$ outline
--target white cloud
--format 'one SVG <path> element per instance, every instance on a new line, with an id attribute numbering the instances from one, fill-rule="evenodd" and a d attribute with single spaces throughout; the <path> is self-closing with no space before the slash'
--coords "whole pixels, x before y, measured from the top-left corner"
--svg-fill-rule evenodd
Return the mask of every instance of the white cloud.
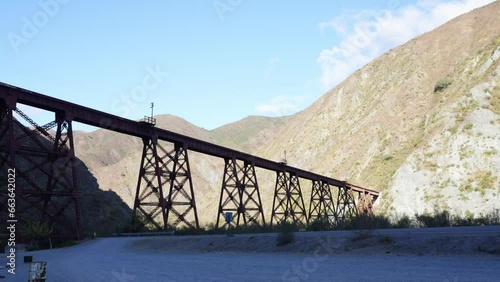
<path id="1" fill-rule="evenodd" d="M 322 83 L 325 91 L 339 83 L 355 71 L 386 51 L 400 45 L 417 36 L 438 27 L 453 18 L 494 1 L 495 0 L 452 0 L 444 1 L 422 0 L 412 5 L 402 6 L 394 5 L 383 10 L 365 10 L 354 13 L 350 11 L 334 18 L 330 21 L 320 23 L 319 26 L 322 31 L 333 29 L 340 38 L 339 43 L 331 48 L 322 50 L 317 60 L 322 69 Z"/>
<path id="2" fill-rule="evenodd" d="M 306 101 L 306 95 L 302 96 L 290 96 L 292 97 L 284 96 L 278 96 L 273 98 L 267 102 L 262 104 L 258 105 L 256 109 L 258 113 L 266 115 L 279 116 L 288 115 L 292 114 L 296 112 L 303 107 L 303 105 Z"/>

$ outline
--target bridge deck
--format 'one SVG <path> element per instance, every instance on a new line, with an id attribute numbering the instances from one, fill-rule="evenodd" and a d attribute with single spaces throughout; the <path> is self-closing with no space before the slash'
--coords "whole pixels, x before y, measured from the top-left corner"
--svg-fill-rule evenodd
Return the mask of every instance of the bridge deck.
<path id="1" fill-rule="evenodd" d="M 194 138 L 151 126 L 147 124 L 114 115 L 55 98 L 22 88 L 0 82 L 0 98 L 7 98 L 11 92 L 17 98 L 17 102 L 26 105 L 54 112 L 66 111 L 72 115 L 74 121 L 101 128 L 111 130 L 117 132 L 142 138 L 149 138 L 156 132 L 158 139 L 174 143 L 183 143 L 190 150 L 221 158 L 234 158 L 238 160 L 253 162 L 255 166 L 264 169 L 274 171 L 281 171 L 285 170 L 291 173 L 295 173 L 301 178 L 310 180 L 323 181 L 338 187 L 348 186 L 350 188 L 360 189 L 374 196 L 379 196 L 377 191 L 352 185 L 344 181 L 339 180 L 273 161 L 214 144 Z"/>

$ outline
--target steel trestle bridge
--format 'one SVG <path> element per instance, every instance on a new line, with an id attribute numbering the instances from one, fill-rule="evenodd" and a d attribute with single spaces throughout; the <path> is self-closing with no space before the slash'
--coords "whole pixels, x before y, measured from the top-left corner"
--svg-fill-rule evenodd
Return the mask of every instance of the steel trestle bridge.
<path id="1" fill-rule="evenodd" d="M 5 171 L 21 162 L 26 169 L 17 169 L 17 175 L 24 185 L 16 187 L 16 202 L 24 202 L 28 208 L 17 212 L 20 220 L 23 212 L 35 212 L 41 221 L 62 226 L 72 236 L 81 239 L 82 235 L 75 153 L 72 123 L 77 122 L 141 138 L 143 145 L 134 204 L 134 216 L 139 215 L 159 230 L 180 225 L 199 228 L 198 215 L 188 153 L 192 151 L 223 159 L 224 165 L 216 227 L 225 226 L 224 216 L 225 212 L 234 212 L 236 226 L 255 224 L 262 226 L 266 224 L 255 168 L 276 172 L 276 180 L 271 218 L 268 224 L 273 225 L 285 221 L 291 221 L 300 225 L 305 225 L 319 217 L 334 225 L 342 225 L 345 219 L 360 214 L 373 214 L 373 204 L 379 195 L 377 191 L 358 186 L 326 176 L 290 166 L 283 162 L 276 162 L 156 127 L 152 117 L 138 122 L 0 82 L 0 167 Z M 18 108 L 18 103 L 54 113 L 54 120 L 41 126 Z M 6 198 L 8 194 L 7 185 L 0 187 L 0 218 L 7 220 L 8 209 Z M 310 181 L 312 186 L 309 209 L 306 209 L 299 179 Z M 22 124 L 19 117 L 32 126 L 27 127 Z"/>

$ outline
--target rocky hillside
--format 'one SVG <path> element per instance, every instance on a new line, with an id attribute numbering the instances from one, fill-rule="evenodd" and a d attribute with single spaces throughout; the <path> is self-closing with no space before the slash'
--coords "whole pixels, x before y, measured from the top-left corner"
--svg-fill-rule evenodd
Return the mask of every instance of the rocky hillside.
<path id="1" fill-rule="evenodd" d="M 278 118 L 273 118 L 258 116 L 250 116 L 239 121 L 222 126 L 211 131 L 211 134 L 215 142 L 224 146 L 237 149 L 246 152 L 253 153 L 266 144 L 272 141 L 277 136 L 279 136 L 279 132 L 290 119 L 290 116 L 286 116 Z"/>
<path id="2" fill-rule="evenodd" d="M 496 2 L 459 17 L 434 30 L 384 54 L 352 75 L 305 110 L 291 117 L 279 118 L 252 117 L 209 131 L 196 127 L 184 120 L 171 116 L 158 116 L 158 126 L 170 130 L 275 160 L 281 160 L 286 149 L 289 164 L 375 189 L 383 192 L 377 203 L 378 211 L 396 215 L 431 212 L 437 209 L 445 209 L 457 214 L 488 213 L 500 207 L 499 173 L 500 169 L 500 35 L 500 1 Z M 78 135 L 77 155 L 88 164 L 103 189 L 110 189 L 119 194 L 128 205 L 132 206 L 142 145 L 141 140 L 101 130 Z M 215 221 L 223 167 L 222 160 L 192 153 L 190 159 L 201 222 L 207 223 Z M 258 172 L 266 217 L 270 213 L 274 184 L 273 174 Z M 304 182 L 303 188 L 307 206 L 310 184 Z"/>
<path id="3" fill-rule="evenodd" d="M 289 163 L 342 178 L 383 192 L 378 205 L 379 210 L 399 214 L 432 211 L 436 209 L 447 209 L 454 213 L 487 213 L 499 208 L 500 134 L 500 1 L 496 2 L 459 17 L 434 30 L 384 54 L 358 71 L 322 97 L 310 107 L 292 119 L 278 140 L 262 150 L 262 155 L 272 158 L 278 158 L 281 147 L 289 150 Z"/>

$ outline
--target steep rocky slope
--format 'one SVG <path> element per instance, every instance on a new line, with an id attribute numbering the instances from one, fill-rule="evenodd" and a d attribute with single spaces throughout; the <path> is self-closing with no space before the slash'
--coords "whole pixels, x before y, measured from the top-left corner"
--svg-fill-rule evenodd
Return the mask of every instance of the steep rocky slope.
<path id="1" fill-rule="evenodd" d="M 500 2 L 496 2 L 459 17 L 438 28 L 386 53 L 358 71 L 322 97 L 310 107 L 292 119 L 278 140 L 263 149 L 263 156 L 277 159 L 282 148 L 288 149 L 290 163 L 341 178 L 382 191 L 382 196 L 378 204 L 379 210 L 394 213 L 432 212 L 435 208 L 446 209 L 458 213 L 487 213 L 499 208 L 500 134 L 500 59 Z M 444 89 L 434 89 L 440 83 Z"/>

